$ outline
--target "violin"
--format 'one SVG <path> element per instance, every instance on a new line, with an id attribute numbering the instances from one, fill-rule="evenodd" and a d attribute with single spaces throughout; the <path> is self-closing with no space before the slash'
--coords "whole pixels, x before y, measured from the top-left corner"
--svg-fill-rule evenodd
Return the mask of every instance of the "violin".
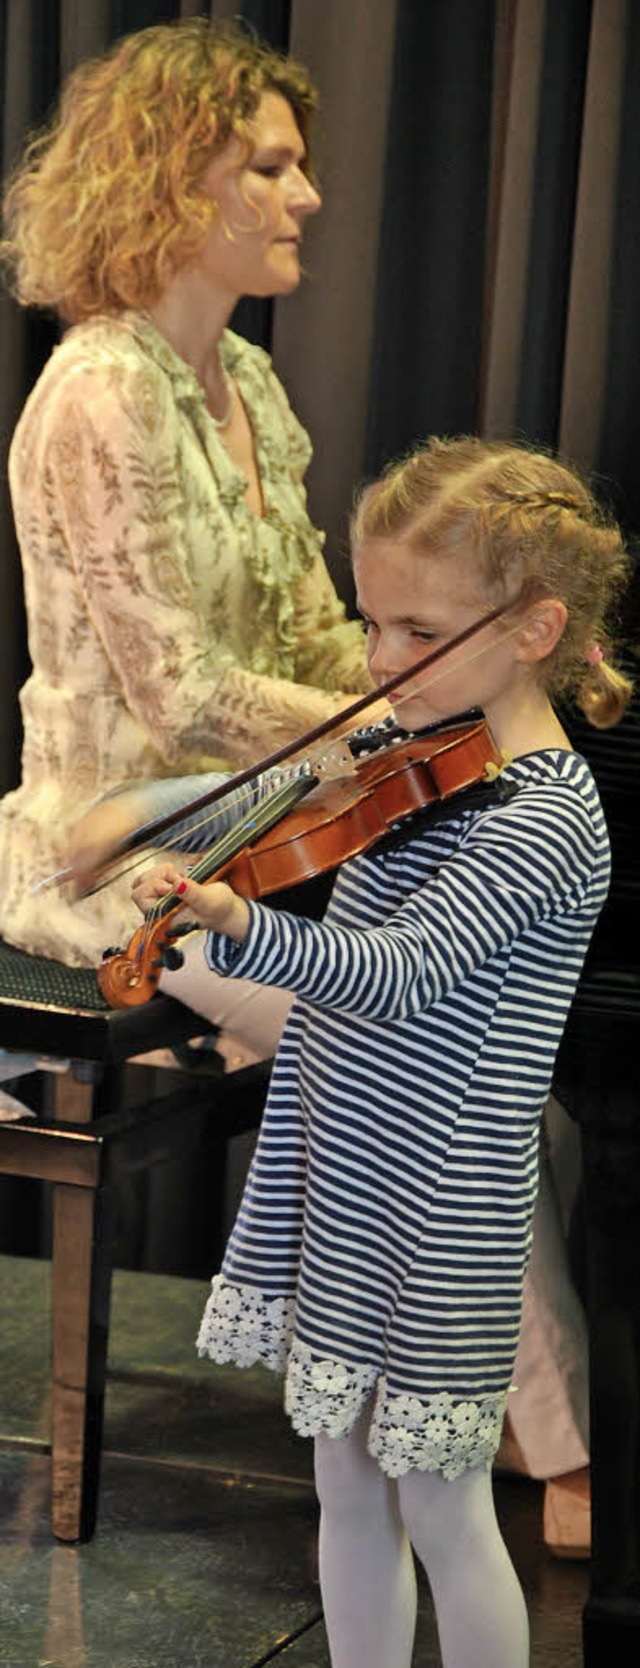
<path id="1" fill-rule="evenodd" d="M 348 752 L 349 768 L 345 775 L 345 756 L 342 752 L 340 775 L 320 781 L 312 769 L 282 786 L 238 822 L 191 871 L 191 879 L 202 882 L 228 881 L 240 896 L 254 901 L 332 870 L 372 846 L 404 819 L 498 774 L 505 762 L 483 717 L 466 717 L 427 733 L 399 736 L 378 750 L 355 759 Z M 112 1007 L 141 1006 L 154 995 L 162 968 L 184 927 L 176 920 L 184 906 L 176 894 L 168 894 L 137 929 L 125 951 L 107 952 L 97 974 L 100 991 Z"/>

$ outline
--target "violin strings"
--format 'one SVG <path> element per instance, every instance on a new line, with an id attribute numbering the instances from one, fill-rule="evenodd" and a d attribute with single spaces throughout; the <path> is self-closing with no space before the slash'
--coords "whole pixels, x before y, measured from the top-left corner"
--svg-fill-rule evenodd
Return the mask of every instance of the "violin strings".
<path id="1" fill-rule="evenodd" d="M 249 815 L 229 829 L 200 859 L 190 870 L 190 878 L 195 881 L 205 881 L 224 868 L 247 844 L 251 844 L 281 820 L 310 790 L 313 785 L 313 777 L 297 777 L 283 784 Z M 174 891 L 170 890 L 155 902 L 144 918 L 153 926 L 176 907 L 179 901 Z M 247 840 L 249 833 L 253 838 Z"/>
<path id="2" fill-rule="evenodd" d="M 98 892 L 129 872 L 153 861 L 153 857 L 158 852 L 169 851 L 175 843 L 169 837 L 153 845 L 153 856 L 150 856 L 150 851 L 140 852 L 128 862 L 123 862 L 94 887 L 93 891 Z M 452 667 L 446 665 L 433 670 L 432 676 L 424 676 L 415 688 L 402 694 L 397 694 L 393 700 L 393 709 L 397 709 L 408 701 L 414 701 L 416 697 L 441 683 L 452 671 Z M 464 671 L 494 647 L 491 641 L 486 644 L 481 644 L 463 657 L 463 661 L 458 662 L 457 671 Z M 189 834 L 196 834 L 213 822 L 221 808 L 216 805 L 204 810 L 197 822 L 190 822 Z M 217 847 L 218 841 L 212 847 L 198 856 L 198 862 L 187 868 L 191 881 L 197 881 L 202 873 L 202 867 L 210 858 Z M 246 784 L 242 787 L 238 787 L 235 808 L 242 807 L 252 796 L 253 784 Z M 507 641 L 522 629 L 522 618 L 502 634 L 502 642 Z M 347 743 L 351 736 L 357 736 L 358 730 L 356 726 L 353 731 L 349 731 L 338 738 L 338 742 Z M 313 769 L 313 761 L 318 755 L 318 750 L 309 754 L 305 763 Z M 233 829 L 228 830 L 228 837 L 236 836 L 239 824 L 233 824 Z M 223 862 L 227 861 L 227 855 L 223 851 L 217 866 L 222 867 Z M 182 856 L 188 856 L 188 851 L 182 852 L 177 848 L 177 861 Z M 222 846 L 225 836 L 221 837 L 219 846 Z M 409 668 L 406 677 L 413 676 Z M 294 776 L 292 781 L 297 781 Z"/>
<path id="3" fill-rule="evenodd" d="M 142 842 L 150 840 L 182 820 L 187 812 L 192 814 L 225 798 L 231 790 L 237 790 L 246 782 L 253 783 L 260 775 L 294 757 L 328 734 L 342 730 L 348 721 L 404 683 L 417 672 L 446 656 L 495 621 L 512 612 L 517 604 L 513 602 L 507 606 L 499 606 L 482 616 L 451 639 L 418 659 L 411 667 L 396 674 L 380 685 L 298 737 L 289 742 L 258 762 L 236 772 L 186 805 L 156 818 L 120 841 L 115 856 L 122 857 Z"/>
<path id="4" fill-rule="evenodd" d="M 84 895 L 93 896 L 127 874 L 151 862 L 156 854 L 171 849 L 173 843 L 170 839 L 154 842 L 152 853 L 149 848 L 133 854 L 131 850 L 116 865 Z M 430 676 L 427 665 L 425 678 L 411 690 L 402 694 L 394 692 L 393 707 L 396 709 L 436 685 L 450 674 L 451 669 L 446 663 Z M 493 642 L 481 645 L 464 656 L 455 669 L 462 671 L 493 648 Z M 190 832 L 197 833 L 214 821 L 218 813 L 219 799 L 216 804 L 206 809 L 200 819 L 191 823 Z M 254 791 L 255 777 L 252 782 L 244 783 L 236 788 L 236 807 L 246 803 Z M 54 882 L 72 878 L 72 871 L 68 869 L 47 877 L 31 890 L 35 892 Z M 503 640 L 507 640 L 521 629 L 523 623 L 521 619 L 503 633 Z M 358 726 L 337 738 L 339 743 L 348 743 L 349 737 L 358 733 Z M 477 629 L 494 621 L 499 615 L 487 616 L 477 623 Z M 305 762 L 312 766 L 318 750 L 311 752 Z M 380 695 L 380 691 L 373 690 L 372 701 Z M 404 676 L 411 679 L 412 669 L 408 668 Z M 229 792 L 233 786 L 233 776 L 229 777 Z M 450 647 L 455 647 L 457 639 L 452 639 Z M 423 660 L 419 657 L 415 666 L 421 665 Z M 289 751 L 294 752 L 297 747 L 297 742 Z M 184 855 L 177 850 L 176 857 Z M 336 723 L 341 718 L 338 713 Z M 185 805 L 185 815 L 189 814 Z"/>
<path id="5" fill-rule="evenodd" d="M 211 848 L 189 872 L 191 880 L 198 881 L 203 874 L 206 879 L 206 871 L 213 857 L 220 860 L 215 862 L 214 870 L 223 866 L 227 859 L 227 855 L 233 855 L 233 852 L 227 853 L 225 846 L 227 842 L 231 843 L 232 837 L 241 831 L 237 823 L 232 830 Z M 443 667 L 432 678 L 421 681 L 416 690 L 405 693 L 392 703 L 397 707 L 441 681 L 452 668 Z M 490 646 L 485 644 L 466 656 L 461 666 L 467 666 L 485 654 Z M 207 825 L 209 821 L 214 820 L 217 811 L 215 807 L 197 823 L 191 826 L 198 829 Z M 165 913 L 172 893 L 167 893 L 153 909 L 152 914 L 160 907 Z M 503 640 L 517 634 L 521 627 L 521 621 L 504 633 Z M 267 803 L 272 806 L 278 796 L 274 796 Z M 274 815 L 267 827 L 278 818 Z M 348 740 L 348 735 L 339 738 L 343 741 Z M 313 755 L 311 755 L 307 763 L 312 763 Z M 356 729 L 348 734 L 357 734 Z M 293 783 L 288 783 L 285 787 L 291 787 Z M 246 797 L 248 790 L 241 797 Z"/>
<path id="6" fill-rule="evenodd" d="M 451 671 L 451 667 L 443 666 L 431 676 L 420 682 L 415 689 L 394 698 L 393 707 L 398 708 L 443 680 Z M 215 806 L 205 811 L 198 821 L 190 823 L 189 833 L 198 832 L 214 821 L 219 813 L 219 807 Z M 458 669 L 462 670 L 486 653 L 494 645 L 486 644 L 477 648 L 465 658 Z M 234 810 L 249 799 L 254 789 L 250 785 L 238 789 Z M 503 634 L 503 641 L 516 634 L 521 628 L 521 621 Z M 339 742 L 348 743 L 350 737 L 358 734 L 358 727 L 339 737 Z M 318 756 L 318 752 L 312 751 L 304 762 L 312 768 Z M 155 849 L 159 851 L 171 849 L 171 840 L 160 842 Z M 408 678 L 411 674 L 410 668 L 407 673 Z M 197 878 L 193 871 L 191 878 Z"/>

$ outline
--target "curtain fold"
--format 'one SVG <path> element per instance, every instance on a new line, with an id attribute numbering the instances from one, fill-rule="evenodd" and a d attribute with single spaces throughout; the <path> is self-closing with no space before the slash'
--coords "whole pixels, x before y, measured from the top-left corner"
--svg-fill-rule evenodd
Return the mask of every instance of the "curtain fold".
<path id="1" fill-rule="evenodd" d="M 562 8 L 550 3 L 546 12 L 530 234 L 526 301 L 523 322 L 520 378 L 516 410 L 516 425 L 524 435 L 555 447 L 558 437 L 573 239 L 590 35 L 591 0 L 566 0 Z"/>
<path id="2" fill-rule="evenodd" d="M 615 211 L 607 320 L 607 334 L 598 464 L 614 488 L 617 509 L 636 540 L 640 531 L 640 475 L 638 463 L 640 444 L 640 104 L 640 10 L 634 0 L 627 0 L 622 58 L 622 103 Z"/>
<path id="3" fill-rule="evenodd" d="M 371 473 L 430 431 L 448 432 L 476 427 L 488 210 L 495 9 L 493 0 L 457 0 L 415 7 L 407 0 L 400 0 L 396 27 L 383 208 L 378 249 L 374 338 L 370 369 L 365 465 Z"/>
<path id="4" fill-rule="evenodd" d="M 295 296 L 276 303 L 273 347 L 275 364 L 302 419 L 317 444 L 308 482 L 312 516 L 327 533 L 327 557 L 339 590 L 349 599 L 352 584 L 343 554 L 354 484 L 363 476 L 371 359 L 375 350 L 375 276 L 382 209 L 396 13 L 396 0 L 355 0 L 347 21 L 341 0 L 326 0 L 322 8 L 293 3 L 290 50 L 311 69 L 319 88 L 321 108 L 318 138 L 318 166 L 324 199 L 322 211 L 305 229 L 304 263 L 308 276 Z"/>
<path id="5" fill-rule="evenodd" d="M 626 0 L 594 0 L 584 103 L 581 151 L 570 267 L 564 371 L 559 428 L 559 447 L 567 456 L 578 458 L 584 466 L 594 467 L 599 457 L 608 346 L 608 327 L 611 298 L 613 244 L 620 151 L 625 40 Z"/>
<path id="6" fill-rule="evenodd" d="M 515 431 L 529 260 L 531 220 L 543 55 L 546 0 L 503 0 L 496 17 L 493 112 L 488 203 L 488 220 L 483 339 L 478 406 L 478 427 L 489 436 L 504 436 Z"/>

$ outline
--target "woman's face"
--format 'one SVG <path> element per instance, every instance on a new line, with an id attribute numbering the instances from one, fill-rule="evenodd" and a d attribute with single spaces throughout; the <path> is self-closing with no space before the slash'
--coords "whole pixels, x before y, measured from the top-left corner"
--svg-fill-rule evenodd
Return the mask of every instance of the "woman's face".
<path id="1" fill-rule="evenodd" d="M 218 213 L 196 263 L 215 284 L 235 300 L 243 295 L 266 296 L 289 293 L 297 287 L 300 277 L 300 245 L 305 219 L 318 210 L 322 199 L 303 171 L 306 150 L 291 107 L 281 94 L 266 91 L 248 128 L 251 153 L 241 139 L 234 135 L 207 168 L 202 186 L 217 206 Z"/>

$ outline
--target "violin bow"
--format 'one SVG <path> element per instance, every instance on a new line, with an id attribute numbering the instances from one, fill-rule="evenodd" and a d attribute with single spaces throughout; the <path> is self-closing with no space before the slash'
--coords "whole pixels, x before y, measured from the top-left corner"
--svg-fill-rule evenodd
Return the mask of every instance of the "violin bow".
<path id="1" fill-rule="evenodd" d="M 109 855 L 106 877 L 88 891 L 89 896 L 109 885 L 114 877 L 113 872 L 122 859 L 138 852 L 185 818 L 211 807 L 231 792 L 255 781 L 257 776 L 285 762 L 302 749 L 318 741 L 363 712 L 378 700 L 385 697 L 420 672 L 433 666 L 452 651 L 474 638 L 481 630 L 513 611 L 523 600 L 522 593 L 514 602 L 494 608 L 435 650 L 430 650 L 413 664 L 308 731 L 256 763 L 232 775 L 225 776 L 223 781 L 186 804 L 149 821 L 118 841 Z M 72 870 L 64 869 L 46 877 L 32 889 L 35 893 L 52 884 L 71 878 Z M 136 867 L 142 859 L 134 857 L 133 862 L 116 871 L 121 874 L 131 867 Z"/>
<path id="2" fill-rule="evenodd" d="M 255 780 L 256 776 L 285 762 L 304 747 L 313 744 L 364 711 L 378 700 L 385 697 L 419 672 L 433 665 L 454 649 L 462 646 L 485 627 L 493 623 L 514 608 L 512 603 L 506 608 L 502 605 L 483 616 L 446 643 L 422 656 L 410 667 L 394 675 L 375 689 L 356 699 L 353 703 L 253 765 L 247 767 L 183 806 L 147 823 L 119 841 L 110 856 L 110 864 L 136 850 L 138 846 L 148 843 L 183 819 L 213 805 L 231 792 Z"/>

